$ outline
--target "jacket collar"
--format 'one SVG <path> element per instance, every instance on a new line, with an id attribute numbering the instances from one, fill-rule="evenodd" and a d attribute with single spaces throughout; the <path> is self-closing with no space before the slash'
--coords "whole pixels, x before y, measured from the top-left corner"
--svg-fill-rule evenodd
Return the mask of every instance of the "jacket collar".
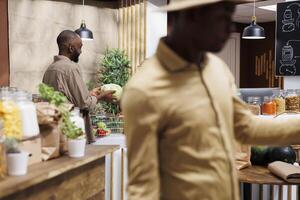
<path id="1" fill-rule="evenodd" d="M 71 61 L 68 57 L 61 55 L 58 55 L 54 56 L 54 62 L 61 61 L 59 60 Z"/>
<path id="2" fill-rule="evenodd" d="M 158 59 L 167 70 L 171 72 L 175 72 L 182 71 L 188 68 L 198 68 L 196 64 L 195 63 L 191 63 L 187 61 L 183 58 L 181 57 L 175 52 L 161 39 L 158 45 L 156 55 Z M 202 66 L 204 66 L 207 61 L 207 55 L 205 55 L 205 60 L 200 68 L 202 68 Z"/>

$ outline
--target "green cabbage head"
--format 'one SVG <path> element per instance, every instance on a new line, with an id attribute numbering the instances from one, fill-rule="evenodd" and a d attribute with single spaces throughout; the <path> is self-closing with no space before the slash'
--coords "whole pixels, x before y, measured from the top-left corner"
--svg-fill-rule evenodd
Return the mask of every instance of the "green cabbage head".
<path id="1" fill-rule="evenodd" d="M 122 93 L 123 90 L 121 86 L 116 84 L 106 84 L 102 86 L 101 89 L 103 91 L 105 91 L 112 90 L 116 92 L 112 95 L 119 101 L 120 100 Z"/>

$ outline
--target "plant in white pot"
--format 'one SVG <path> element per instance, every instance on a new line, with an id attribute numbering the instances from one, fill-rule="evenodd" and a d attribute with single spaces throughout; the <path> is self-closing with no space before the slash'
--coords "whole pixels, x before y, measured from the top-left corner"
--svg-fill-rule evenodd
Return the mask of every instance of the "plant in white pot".
<path id="1" fill-rule="evenodd" d="M 85 135 L 82 129 L 77 127 L 72 121 L 70 112 L 68 106 L 66 106 L 67 99 L 61 92 L 53 90 L 55 89 L 44 84 L 40 84 L 39 86 L 39 90 L 41 97 L 57 107 L 62 116 L 62 125 L 61 129 L 63 134 L 67 137 L 68 141 L 68 146 L 69 156 L 75 158 L 83 157 L 85 155 L 85 151 L 86 141 Z"/>
<path id="2" fill-rule="evenodd" d="M 4 142 L 6 150 L 7 156 L 7 161 L 8 175 L 13 176 L 18 176 L 27 174 L 28 164 L 29 153 L 28 152 L 20 151 L 20 149 L 18 147 L 18 141 L 16 138 L 12 137 L 7 137 Z"/>
<path id="3" fill-rule="evenodd" d="M 70 113 L 68 112 L 62 112 L 63 119 L 63 123 L 62 130 L 63 134 L 67 137 L 68 141 L 68 148 L 69 156 L 75 158 L 79 158 L 84 156 L 85 154 L 86 139 L 84 133 L 82 129 L 77 127 L 71 120 L 70 117 Z"/>

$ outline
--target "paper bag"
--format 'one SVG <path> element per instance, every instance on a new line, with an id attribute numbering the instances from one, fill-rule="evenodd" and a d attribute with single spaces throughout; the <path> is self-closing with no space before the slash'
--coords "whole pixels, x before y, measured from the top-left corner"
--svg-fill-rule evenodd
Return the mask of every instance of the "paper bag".
<path id="1" fill-rule="evenodd" d="M 58 123 L 54 123 L 52 124 L 44 125 L 40 125 L 40 129 L 42 142 L 42 160 L 45 161 L 50 159 L 55 158 L 60 156 L 60 150 L 59 152 L 60 146 L 60 139 L 61 131 Z"/>
<path id="2" fill-rule="evenodd" d="M 236 142 L 235 147 L 235 157 L 236 169 L 239 170 L 243 169 L 250 166 L 251 164 L 250 160 L 251 156 L 251 146 L 247 145 L 244 145 Z"/>
<path id="3" fill-rule="evenodd" d="M 276 161 L 271 163 L 268 165 L 268 168 L 272 173 L 288 182 L 293 183 L 300 183 L 300 168 L 299 166 L 295 166 L 291 164 L 280 161 Z"/>
<path id="4" fill-rule="evenodd" d="M 48 103 L 49 102 L 41 102 L 36 104 L 37 110 L 37 116 L 39 125 L 49 125 L 55 123 L 59 123 L 57 122 L 61 119 L 61 115 L 57 107 Z"/>

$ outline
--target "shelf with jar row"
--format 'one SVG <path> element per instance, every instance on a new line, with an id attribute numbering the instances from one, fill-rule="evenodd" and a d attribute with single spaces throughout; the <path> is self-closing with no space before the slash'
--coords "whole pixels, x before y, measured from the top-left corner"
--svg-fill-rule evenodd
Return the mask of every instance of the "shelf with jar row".
<path id="1" fill-rule="evenodd" d="M 290 90 L 274 90 L 272 96 L 266 96 L 262 97 L 258 96 L 251 96 L 247 97 L 246 102 L 248 105 L 253 114 L 258 115 L 278 115 L 285 112 L 291 112 L 296 113 L 300 112 L 300 90 L 296 90 L 292 89 Z"/>

